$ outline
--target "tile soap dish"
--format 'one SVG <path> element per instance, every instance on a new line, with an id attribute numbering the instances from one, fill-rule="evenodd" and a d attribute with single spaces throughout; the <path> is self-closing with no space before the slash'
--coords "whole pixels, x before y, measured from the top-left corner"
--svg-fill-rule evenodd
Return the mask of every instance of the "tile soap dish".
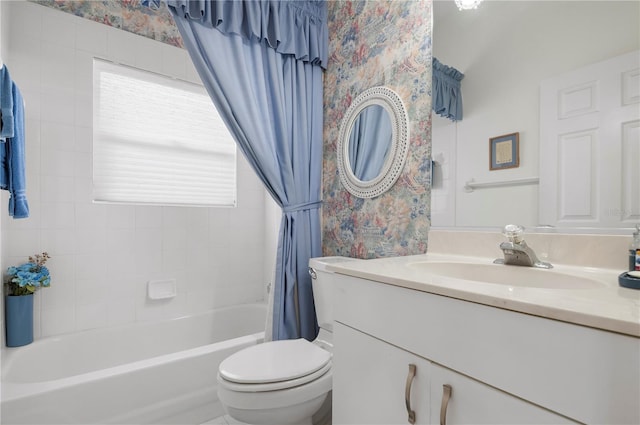
<path id="1" fill-rule="evenodd" d="M 625 272 L 619 275 L 618 281 L 620 286 L 633 289 L 640 289 L 640 271 L 631 271 L 629 272 Z"/>
<path id="2" fill-rule="evenodd" d="M 148 298 L 152 300 L 158 300 L 172 298 L 176 296 L 176 279 L 169 279 L 167 280 L 163 280 L 149 281 L 147 288 L 148 294 Z"/>

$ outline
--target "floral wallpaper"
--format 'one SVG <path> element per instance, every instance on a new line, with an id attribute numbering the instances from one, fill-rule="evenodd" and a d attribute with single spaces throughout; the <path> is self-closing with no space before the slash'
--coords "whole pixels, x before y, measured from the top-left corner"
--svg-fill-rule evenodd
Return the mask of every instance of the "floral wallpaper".
<path id="1" fill-rule="evenodd" d="M 156 10 L 146 6 L 142 6 L 140 0 L 28 0 L 42 5 L 53 8 L 130 32 L 178 47 L 183 47 L 182 39 L 171 15 L 164 4 Z"/>
<path id="2" fill-rule="evenodd" d="M 431 36 L 432 32 L 431 1 L 361 0 L 357 1 L 329 1 L 329 62 L 324 84 L 325 136 L 323 174 L 323 255 L 339 255 L 360 258 L 372 258 L 426 253 L 430 218 L 431 130 Z M 397 182 L 388 192 L 374 199 L 359 199 L 348 193 L 340 183 L 337 168 L 336 147 L 340 124 L 344 114 L 354 98 L 366 88 L 385 85 L 398 93 L 403 100 L 410 119 L 410 147 L 404 170 Z"/>

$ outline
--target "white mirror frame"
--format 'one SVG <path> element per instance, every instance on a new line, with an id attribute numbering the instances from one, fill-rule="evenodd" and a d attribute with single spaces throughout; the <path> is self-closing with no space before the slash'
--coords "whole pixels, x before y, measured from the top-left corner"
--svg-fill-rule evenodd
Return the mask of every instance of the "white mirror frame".
<path id="1" fill-rule="evenodd" d="M 346 113 L 341 125 L 337 145 L 337 155 L 338 169 L 341 182 L 348 192 L 360 198 L 374 198 L 386 192 L 398 179 L 403 169 L 409 146 L 409 136 L 408 115 L 401 98 L 392 90 L 386 87 L 380 86 L 367 89 L 355 98 Z M 361 181 L 355 175 L 349 159 L 349 139 L 354 123 L 362 110 L 371 105 L 380 105 L 386 110 L 390 117 L 392 129 L 392 136 L 391 145 L 381 171 L 374 179 L 367 181 Z"/>

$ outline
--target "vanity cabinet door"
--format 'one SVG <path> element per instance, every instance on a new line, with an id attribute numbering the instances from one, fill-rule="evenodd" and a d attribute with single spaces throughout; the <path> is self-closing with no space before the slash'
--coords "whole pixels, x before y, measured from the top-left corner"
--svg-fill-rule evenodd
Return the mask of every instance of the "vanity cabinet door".
<path id="1" fill-rule="evenodd" d="M 405 400 L 407 385 L 409 386 L 410 409 L 415 411 L 415 424 L 427 424 L 429 420 L 429 373 L 430 363 L 424 359 L 335 321 L 334 328 L 333 382 L 333 424 L 397 425 L 410 423 Z M 411 378 L 410 365 L 415 365 L 415 375 Z"/>
<path id="2" fill-rule="evenodd" d="M 435 425 L 444 423 L 448 425 L 461 424 L 566 424 L 577 423 L 533 404 L 445 368 L 432 363 L 431 374 L 431 383 L 430 422 Z M 447 400 L 445 385 L 450 387 L 450 396 Z"/>

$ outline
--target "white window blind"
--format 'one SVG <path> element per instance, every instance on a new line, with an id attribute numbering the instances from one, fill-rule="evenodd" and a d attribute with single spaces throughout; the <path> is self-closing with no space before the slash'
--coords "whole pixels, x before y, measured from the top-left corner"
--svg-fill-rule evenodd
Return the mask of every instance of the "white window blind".
<path id="1" fill-rule="evenodd" d="M 93 156 L 93 189 L 94 201 L 99 202 L 200 206 L 236 206 L 236 144 L 202 86 L 166 77 L 153 73 L 96 59 L 94 63 Z"/>

